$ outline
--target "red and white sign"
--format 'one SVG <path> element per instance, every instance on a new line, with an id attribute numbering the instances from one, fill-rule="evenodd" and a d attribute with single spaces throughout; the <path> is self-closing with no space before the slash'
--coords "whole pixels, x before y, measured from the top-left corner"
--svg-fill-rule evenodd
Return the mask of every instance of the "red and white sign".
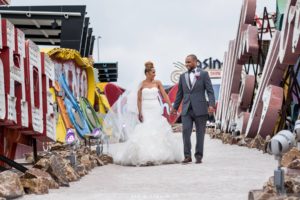
<path id="1" fill-rule="evenodd" d="M 30 102 L 28 107 L 29 113 L 29 126 L 32 127 L 33 131 L 39 133 L 43 133 L 43 111 L 42 88 L 42 73 L 41 56 L 40 51 L 37 45 L 30 40 L 26 40 L 26 51 L 25 49 L 26 54 L 25 76 L 29 84 L 26 88 L 26 101 Z"/>
<path id="2" fill-rule="evenodd" d="M 16 100 L 14 93 L 14 85 L 12 85 L 13 81 L 12 79 L 17 79 L 16 75 L 18 74 L 19 70 L 15 68 L 14 61 L 14 57 L 13 53 L 15 49 L 15 34 L 14 25 L 7 20 L 2 20 L 2 27 L 1 33 L 2 31 L 2 47 L 0 55 L 1 62 L 0 63 L 0 73 L 2 85 L 0 90 L 1 102 L 3 102 L 0 108 L 0 119 L 3 120 L 2 124 L 7 125 L 17 124 Z"/>
<path id="3" fill-rule="evenodd" d="M 209 77 L 212 78 L 221 78 L 222 75 L 222 71 L 220 70 L 207 70 L 209 74 Z"/>
<path id="4" fill-rule="evenodd" d="M 17 113 L 17 118 L 18 122 L 21 121 L 21 126 L 24 127 L 28 127 L 28 104 L 26 100 L 25 93 L 25 76 L 24 78 L 25 68 L 25 36 L 23 32 L 19 29 L 15 28 L 15 41 L 14 62 L 14 66 L 11 66 L 10 71 L 11 78 L 10 79 L 11 83 L 10 84 L 15 86 L 16 87 L 12 87 L 10 95 L 16 97 L 16 105 L 15 105 Z"/>
<path id="5" fill-rule="evenodd" d="M 50 89 L 53 85 L 55 80 L 55 69 L 54 64 L 47 54 L 43 53 L 41 53 L 42 71 L 42 81 L 43 101 L 43 113 L 44 125 L 43 136 L 45 136 L 55 141 L 56 139 L 56 123 L 54 110 L 53 108 L 54 98 L 51 92 L 50 93 Z"/>

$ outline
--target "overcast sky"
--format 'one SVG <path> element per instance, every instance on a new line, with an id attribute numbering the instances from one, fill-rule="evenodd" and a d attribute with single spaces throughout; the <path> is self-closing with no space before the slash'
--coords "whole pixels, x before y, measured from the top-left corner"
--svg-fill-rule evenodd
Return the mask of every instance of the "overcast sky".
<path id="1" fill-rule="evenodd" d="M 227 48 L 229 40 L 234 39 L 236 35 L 241 7 L 243 0 L 136 0 L 38 0 L 11 0 L 11 6 L 48 5 L 87 5 L 87 12 L 96 37 L 101 36 L 99 41 L 101 62 L 118 62 L 119 70 L 119 75 L 118 84 L 125 88 L 131 85 L 136 74 L 140 74 L 144 69 L 144 62 L 150 60 L 154 62 L 157 70 L 157 79 L 159 79 L 165 84 L 171 84 L 170 73 L 175 69 L 173 63 L 179 61 L 184 62 L 185 56 L 192 53 L 197 55 L 201 61 L 209 57 L 222 61 L 224 53 Z M 269 10 L 275 10 L 275 0 L 257 0 L 258 14 L 260 13 L 264 5 L 268 6 Z M 94 57 L 97 62 L 97 41 L 95 40 Z"/>

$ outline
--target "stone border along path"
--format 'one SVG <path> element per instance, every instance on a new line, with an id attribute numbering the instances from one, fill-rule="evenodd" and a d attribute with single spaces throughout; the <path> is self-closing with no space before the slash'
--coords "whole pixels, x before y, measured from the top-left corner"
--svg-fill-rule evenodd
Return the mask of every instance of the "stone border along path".
<path id="1" fill-rule="evenodd" d="M 45 200 L 63 200 L 68 199 L 77 200 L 97 200 L 101 199 L 118 200 L 130 199 L 134 200 L 145 199 L 170 199 L 174 200 L 178 199 L 217 200 L 241 200 L 248 199 L 248 192 L 253 189 L 261 189 L 264 183 L 269 179 L 277 165 L 276 160 L 270 154 L 264 154 L 260 151 L 243 147 L 227 145 L 222 144 L 221 140 L 211 139 L 207 134 L 205 140 L 205 156 L 202 164 L 199 165 L 194 163 L 185 165 L 179 164 L 175 164 L 145 167 L 132 167 L 120 166 L 112 164 L 93 169 L 90 173 L 77 182 L 72 182 L 68 188 L 61 188 L 57 190 L 50 190 L 49 194 L 43 195 L 26 195 L 21 199 L 28 200 L 42 199 Z M 192 134 L 193 147 L 195 147 L 195 134 Z M 175 137 L 181 141 L 181 134 L 176 133 Z M 110 145 L 110 149 L 114 150 L 114 145 Z"/>

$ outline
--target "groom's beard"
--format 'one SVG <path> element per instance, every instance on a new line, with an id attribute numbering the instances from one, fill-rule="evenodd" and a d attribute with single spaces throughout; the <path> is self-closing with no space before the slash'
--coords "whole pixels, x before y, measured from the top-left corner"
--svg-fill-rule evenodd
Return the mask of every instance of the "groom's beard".
<path id="1" fill-rule="evenodd" d="M 196 68 L 196 66 L 191 67 L 193 66 L 189 67 L 187 67 L 188 72 L 189 71 L 192 70 Z"/>

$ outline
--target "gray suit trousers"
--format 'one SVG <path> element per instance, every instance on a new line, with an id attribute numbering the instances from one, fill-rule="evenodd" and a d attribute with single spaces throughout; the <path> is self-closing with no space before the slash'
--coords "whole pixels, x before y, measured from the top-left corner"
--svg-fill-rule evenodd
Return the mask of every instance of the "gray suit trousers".
<path id="1" fill-rule="evenodd" d="M 191 142 L 191 135 L 193 127 L 193 123 L 195 123 L 196 129 L 196 140 L 195 157 L 203 157 L 204 139 L 204 137 L 206 129 L 206 124 L 208 117 L 208 115 L 195 116 L 195 115 L 191 107 L 190 107 L 186 115 L 182 115 L 181 117 L 183 128 L 183 135 L 184 155 L 186 157 L 191 157 L 191 147 L 192 149 Z"/>

